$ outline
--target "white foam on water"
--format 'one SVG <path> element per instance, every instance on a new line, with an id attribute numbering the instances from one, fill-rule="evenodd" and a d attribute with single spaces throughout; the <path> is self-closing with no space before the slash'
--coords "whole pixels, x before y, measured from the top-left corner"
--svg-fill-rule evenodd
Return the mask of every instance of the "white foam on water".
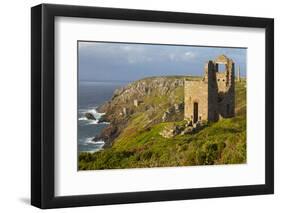
<path id="1" fill-rule="evenodd" d="M 91 141 L 86 143 L 90 144 L 103 145 L 106 143 L 103 141 Z"/>
<path id="2" fill-rule="evenodd" d="M 86 125 L 100 124 L 98 122 L 100 121 L 96 120 L 88 120 L 88 123 Z"/>
<path id="3" fill-rule="evenodd" d="M 105 113 L 101 113 L 97 112 L 96 108 L 94 108 L 88 111 L 88 112 L 92 114 L 93 114 L 93 115 L 98 121 L 104 114 L 105 116 Z"/>
<path id="4" fill-rule="evenodd" d="M 98 151 L 103 150 L 103 145 L 104 147 L 105 142 L 100 140 L 101 141 L 93 141 L 94 137 L 89 137 L 91 138 L 87 138 L 84 142 L 83 144 L 86 146 L 91 145 L 96 145 L 95 148 L 90 149 L 92 150 L 82 151 L 80 152 L 94 153 Z"/>
<path id="5" fill-rule="evenodd" d="M 97 141 L 93 141 L 93 139 L 96 137 L 90 137 L 85 140 L 85 144 L 89 144 L 104 145 L 105 143 L 105 142 L 101 140 Z"/>
<path id="6" fill-rule="evenodd" d="M 89 119 L 83 115 L 82 117 L 78 118 L 78 120 L 83 121 L 88 121 L 90 122 L 85 125 L 97 124 L 99 123 L 99 119 L 104 115 L 105 115 L 105 113 L 101 113 L 97 112 L 96 108 L 90 108 L 92 109 L 84 110 L 80 110 L 78 111 L 83 112 L 83 114 L 87 113 L 91 113 L 94 117 L 96 120 Z M 101 122 L 101 124 L 110 124 L 107 122 Z"/>
<path id="7" fill-rule="evenodd" d="M 92 125 L 105 124 L 109 124 L 109 122 L 100 122 L 99 124 L 99 118 L 100 120 L 102 116 L 106 114 L 97 112 L 96 108 L 92 108 L 88 109 L 82 109 L 78 111 L 83 114 L 77 119 L 82 122 L 82 125 Z M 85 146 L 89 146 L 89 150 L 87 151 L 81 151 L 84 152 L 93 153 L 102 150 L 105 143 L 104 141 L 93 141 L 94 137 L 90 137 L 85 139 L 84 138 L 83 142 L 79 141 L 79 143 L 84 145 Z M 88 119 L 85 115 L 85 113 L 91 113 L 94 117 L 97 120 Z"/>

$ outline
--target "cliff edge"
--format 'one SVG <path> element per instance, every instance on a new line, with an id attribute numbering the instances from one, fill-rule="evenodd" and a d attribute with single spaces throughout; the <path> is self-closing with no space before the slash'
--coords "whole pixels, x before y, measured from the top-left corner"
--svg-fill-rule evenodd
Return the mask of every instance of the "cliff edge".
<path id="1" fill-rule="evenodd" d="M 147 78 L 133 82 L 122 88 L 115 91 L 111 100 L 98 108 L 98 112 L 106 113 L 101 120 L 111 123 L 108 127 L 104 129 L 100 136 L 95 138 L 95 140 L 101 140 L 105 141 L 105 147 L 110 147 L 114 141 L 127 126 L 138 119 L 141 120 L 141 124 L 138 128 L 148 128 L 158 123 L 172 121 L 179 121 L 183 120 L 183 95 L 184 77 L 178 76 L 173 76 L 169 77 L 153 77 Z"/>

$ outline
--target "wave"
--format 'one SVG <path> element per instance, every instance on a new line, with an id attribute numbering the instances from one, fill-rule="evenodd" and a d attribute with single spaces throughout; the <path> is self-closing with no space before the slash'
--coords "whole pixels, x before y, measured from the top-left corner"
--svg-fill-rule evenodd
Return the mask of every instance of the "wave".
<path id="1" fill-rule="evenodd" d="M 93 141 L 94 137 L 89 137 L 91 138 L 87 138 L 84 143 L 84 145 L 95 145 L 98 147 L 95 149 L 99 150 L 102 149 L 103 145 L 104 147 L 105 142 L 101 140 L 97 141 Z"/>
<path id="2" fill-rule="evenodd" d="M 99 120 L 104 114 L 105 116 L 105 113 L 101 113 L 97 112 L 96 108 L 94 108 L 88 111 L 88 112 L 92 114 L 94 114 L 92 115 L 96 118 L 95 119 Z"/>
<path id="3" fill-rule="evenodd" d="M 111 123 L 107 122 L 99 122 L 99 120 L 90 120 L 86 118 L 83 117 L 78 119 L 80 121 L 87 121 L 82 124 L 83 125 L 87 125 L 102 124 L 107 124 L 107 125 Z"/>
<path id="4" fill-rule="evenodd" d="M 89 120 L 85 117 L 81 117 L 79 118 L 77 119 L 79 120 Z"/>
<path id="5" fill-rule="evenodd" d="M 99 121 L 104 114 L 105 116 L 105 113 L 100 113 L 95 109 L 97 108 L 93 108 L 89 109 L 85 109 L 87 110 L 81 109 L 78 111 L 83 114 L 81 118 L 80 116 L 78 119 L 80 121 L 89 121 L 85 124 L 87 125 L 98 124 L 109 124 L 109 122 L 99 122 Z M 86 113 L 91 113 L 93 115 L 96 120 L 89 119 L 83 115 Z"/>
<path id="6" fill-rule="evenodd" d="M 80 151 L 78 152 L 83 152 L 92 153 L 99 152 L 97 151 L 103 150 L 103 145 L 104 147 L 105 142 L 100 140 L 101 141 L 93 141 L 94 137 L 91 137 L 84 139 L 82 143 L 79 143 L 80 148 L 79 149 Z"/>
<path id="7" fill-rule="evenodd" d="M 87 137 L 89 138 L 84 138 L 82 143 L 82 141 L 81 140 L 79 144 L 82 145 L 96 145 L 100 147 L 102 147 L 105 143 L 105 142 L 101 140 L 97 141 L 92 140 L 96 137 Z"/>
<path id="8" fill-rule="evenodd" d="M 100 124 L 99 123 L 99 121 L 97 120 L 88 120 L 88 123 L 86 125 Z"/>
<path id="9" fill-rule="evenodd" d="M 86 143 L 88 144 L 101 145 L 103 146 L 105 143 L 104 141 L 92 141 L 92 140 Z"/>

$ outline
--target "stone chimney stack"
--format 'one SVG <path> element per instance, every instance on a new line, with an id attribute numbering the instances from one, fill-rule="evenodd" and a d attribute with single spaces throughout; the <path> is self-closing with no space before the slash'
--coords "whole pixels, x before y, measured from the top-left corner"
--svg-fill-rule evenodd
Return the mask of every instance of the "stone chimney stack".
<path id="1" fill-rule="evenodd" d="M 237 81 L 240 82 L 241 81 L 240 76 L 240 66 L 238 66 L 237 75 Z"/>

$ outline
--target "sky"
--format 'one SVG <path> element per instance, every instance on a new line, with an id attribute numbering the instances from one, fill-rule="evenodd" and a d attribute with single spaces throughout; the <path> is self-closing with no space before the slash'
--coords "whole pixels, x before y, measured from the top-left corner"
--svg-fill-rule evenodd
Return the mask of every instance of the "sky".
<path id="1" fill-rule="evenodd" d="M 192 75 L 201 76 L 204 72 L 204 66 L 207 61 L 215 59 L 219 55 L 224 54 L 233 60 L 237 69 L 239 65 L 241 76 L 246 76 L 246 66 L 247 48 L 241 48 L 209 47 L 198 46 L 176 45 L 142 44 L 131 43 L 97 42 L 90 42 L 78 41 L 78 55 L 79 77 L 79 81 L 132 81 L 152 76 L 183 75 Z"/>

